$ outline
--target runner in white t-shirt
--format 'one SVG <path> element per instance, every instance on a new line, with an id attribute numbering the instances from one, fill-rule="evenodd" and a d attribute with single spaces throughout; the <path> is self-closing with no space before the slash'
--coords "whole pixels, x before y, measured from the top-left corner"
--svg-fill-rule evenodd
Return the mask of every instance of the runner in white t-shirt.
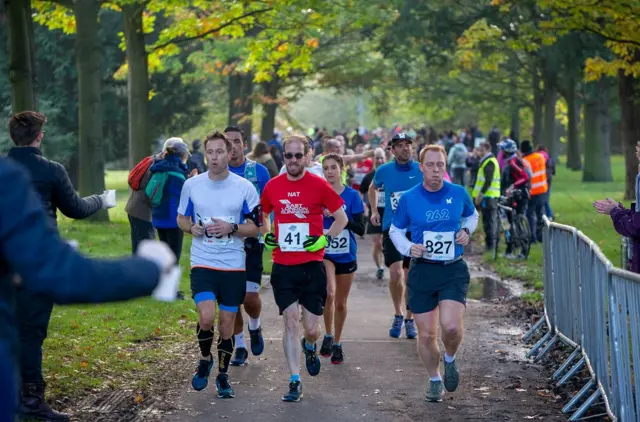
<path id="1" fill-rule="evenodd" d="M 197 335 L 202 355 L 192 381 L 193 389 L 200 391 L 207 387 L 209 374 L 213 366 L 211 351 L 214 335 L 213 323 L 216 315 L 216 301 L 219 308 L 219 336 L 218 343 L 219 373 L 215 381 L 219 398 L 231 398 L 235 396 L 227 373 L 234 347 L 233 333 L 235 317 L 239 307 L 243 302 L 246 290 L 245 254 L 244 243 L 246 237 L 256 237 L 262 220 L 258 194 L 251 182 L 230 172 L 228 166 L 232 144 L 223 134 L 216 132 L 206 139 L 204 145 L 209 171 L 186 181 L 182 189 L 178 211 L 178 223 L 182 230 L 193 235 L 191 250 L 191 286 L 193 297 L 198 309 L 199 319 Z"/>

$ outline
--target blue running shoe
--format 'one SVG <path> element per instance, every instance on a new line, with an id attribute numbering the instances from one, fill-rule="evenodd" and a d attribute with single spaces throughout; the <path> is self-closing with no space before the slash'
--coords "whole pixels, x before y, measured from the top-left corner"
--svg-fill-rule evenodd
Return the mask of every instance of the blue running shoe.
<path id="1" fill-rule="evenodd" d="M 231 360 L 230 364 L 233 366 L 244 366 L 246 363 L 248 356 L 248 351 L 244 348 L 236 348 L 235 355 L 233 359 Z"/>
<path id="2" fill-rule="evenodd" d="M 263 328 L 259 327 L 255 330 L 249 329 L 251 348 L 252 353 L 254 356 L 258 356 L 262 354 L 264 350 L 264 340 L 262 334 L 262 329 Z"/>
<path id="3" fill-rule="evenodd" d="M 316 351 L 317 347 L 314 343 L 313 350 L 308 350 L 305 344 L 305 340 L 304 336 L 301 340 L 301 345 L 305 356 L 306 366 L 308 372 L 310 376 L 316 376 L 320 372 L 321 366 L 321 362 Z"/>
<path id="4" fill-rule="evenodd" d="M 415 339 L 417 336 L 417 330 L 413 319 L 408 319 L 404 321 L 406 337 L 408 339 Z"/>
<path id="5" fill-rule="evenodd" d="M 208 378 L 212 369 L 214 365 L 214 360 L 212 356 L 210 361 L 204 360 L 200 360 L 195 374 L 192 379 L 192 387 L 197 391 L 201 391 L 205 389 L 208 385 Z"/>
<path id="6" fill-rule="evenodd" d="M 400 316 L 396 315 L 394 318 L 393 324 L 389 331 L 389 335 L 394 338 L 399 338 L 401 334 L 403 324 L 404 320 L 404 317 L 400 315 Z"/>
<path id="7" fill-rule="evenodd" d="M 459 373 L 456 366 L 456 362 L 455 360 L 449 363 L 445 361 L 444 364 L 445 373 L 444 378 L 444 386 L 447 392 L 454 392 L 457 388 L 459 384 Z"/>
<path id="8" fill-rule="evenodd" d="M 219 373 L 216 379 L 216 386 L 219 398 L 234 398 L 235 394 L 229 382 L 229 378 L 228 374 L 224 373 Z"/>
<path id="9" fill-rule="evenodd" d="M 290 382 L 289 387 L 289 391 L 282 397 L 282 401 L 289 402 L 299 402 L 303 397 L 301 381 L 293 381 L 295 382 Z"/>

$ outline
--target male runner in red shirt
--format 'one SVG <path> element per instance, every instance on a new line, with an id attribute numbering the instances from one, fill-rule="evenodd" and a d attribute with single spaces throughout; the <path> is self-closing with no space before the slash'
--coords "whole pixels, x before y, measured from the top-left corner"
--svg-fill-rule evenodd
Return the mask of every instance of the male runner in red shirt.
<path id="1" fill-rule="evenodd" d="M 327 238 L 338 235 L 347 225 L 348 219 L 343 207 L 343 201 L 325 180 L 306 171 L 304 159 L 310 148 L 304 137 L 294 135 L 284 141 L 283 145 L 286 173 L 270 180 L 265 187 L 261 200 L 265 223 L 269 221 L 269 215 L 273 210 L 275 231 L 265 235 L 265 246 L 273 252 L 273 265 L 271 279 L 275 300 L 284 319 L 284 351 L 291 377 L 288 392 L 283 397 L 283 401 L 296 402 L 303 398 L 299 372 L 299 338 L 298 323 L 300 319 L 298 304 L 301 305 L 304 334 L 301 343 L 306 359 L 306 367 L 312 377 L 320 372 L 320 361 L 316 352 L 316 341 L 319 336 L 317 324 L 323 313 L 327 292 L 326 271 L 323 263 L 324 249 L 328 244 Z M 325 237 L 323 233 L 323 212 L 326 208 L 335 220 Z"/>

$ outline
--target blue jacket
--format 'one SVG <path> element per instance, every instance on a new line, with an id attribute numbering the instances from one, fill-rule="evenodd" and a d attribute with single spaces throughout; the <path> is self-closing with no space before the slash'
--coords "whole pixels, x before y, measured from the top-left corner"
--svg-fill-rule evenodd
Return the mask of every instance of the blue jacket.
<path id="1" fill-rule="evenodd" d="M 178 207 L 182 188 L 185 180 L 170 175 L 164 187 L 162 204 L 160 206 L 152 208 L 152 223 L 154 227 L 164 229 L 177 228 Z M 165 158 L 158 161 L 153 164 L 150 169 L 151 173 L 175 172 L 187 175 L 187 166 L 182 162 L 178 156 L 170 155 Z"/>
<path id="2" fill-rule="evenodd" d="M 15 389 L 17 330 L 14 314 L 14 297 L 17 289 L 28 289 L 36 293 L 48 295 L 57 303 L 93 303 L 125 300 L 150 294 L 159 281 L 160 269 L 155 263 L 141 258 L 131 258 L 119 260 L 97 260 L 85 258 L 62 240 L 46 215 L 43 206 L 24 169 L 10 159 L 0 158 L 0 236 L 0 422 L 12 421 L 17 395 Z"/>

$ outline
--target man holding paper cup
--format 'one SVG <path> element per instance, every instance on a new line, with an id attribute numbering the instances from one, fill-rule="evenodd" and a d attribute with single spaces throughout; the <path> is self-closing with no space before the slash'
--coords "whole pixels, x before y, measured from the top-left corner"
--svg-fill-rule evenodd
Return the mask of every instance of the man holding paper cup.
<path id="1" fill-rule="evenodd" d="M 12 116 L 8 123 L 9 135 L 16 146 L 9 151 L 8 156 L 23 165 L 29 172 L 32 184 L 42 200 L 50 224 L 55 228 L 57 224 L 57 211 L 59 210 L 67 217 L 75 219 L 85 219 L 100 210 L 116 207 L 115 191 L 106 191 L 99 195 L 93 195 L 83 198 L 77 195 L 65 169 L 60 163 L 46 159 L 40 149 L 45 133 L 43 128 L 47 120 L 45 116 L 35 111 L 23 111 Z M 53 411 L 44 400 L 44 380 L 42 374 L 42 345 L 47 335 L 47 330 L 53 305 L 53 301 L 49 296 L 35 293 L 23 288 L 17 296 L 17 315 L 20 337 L 20 356 L 22 383 L 22 412 L 30 417 L 56 421 L 67 421 L 69 416 Z"/>

